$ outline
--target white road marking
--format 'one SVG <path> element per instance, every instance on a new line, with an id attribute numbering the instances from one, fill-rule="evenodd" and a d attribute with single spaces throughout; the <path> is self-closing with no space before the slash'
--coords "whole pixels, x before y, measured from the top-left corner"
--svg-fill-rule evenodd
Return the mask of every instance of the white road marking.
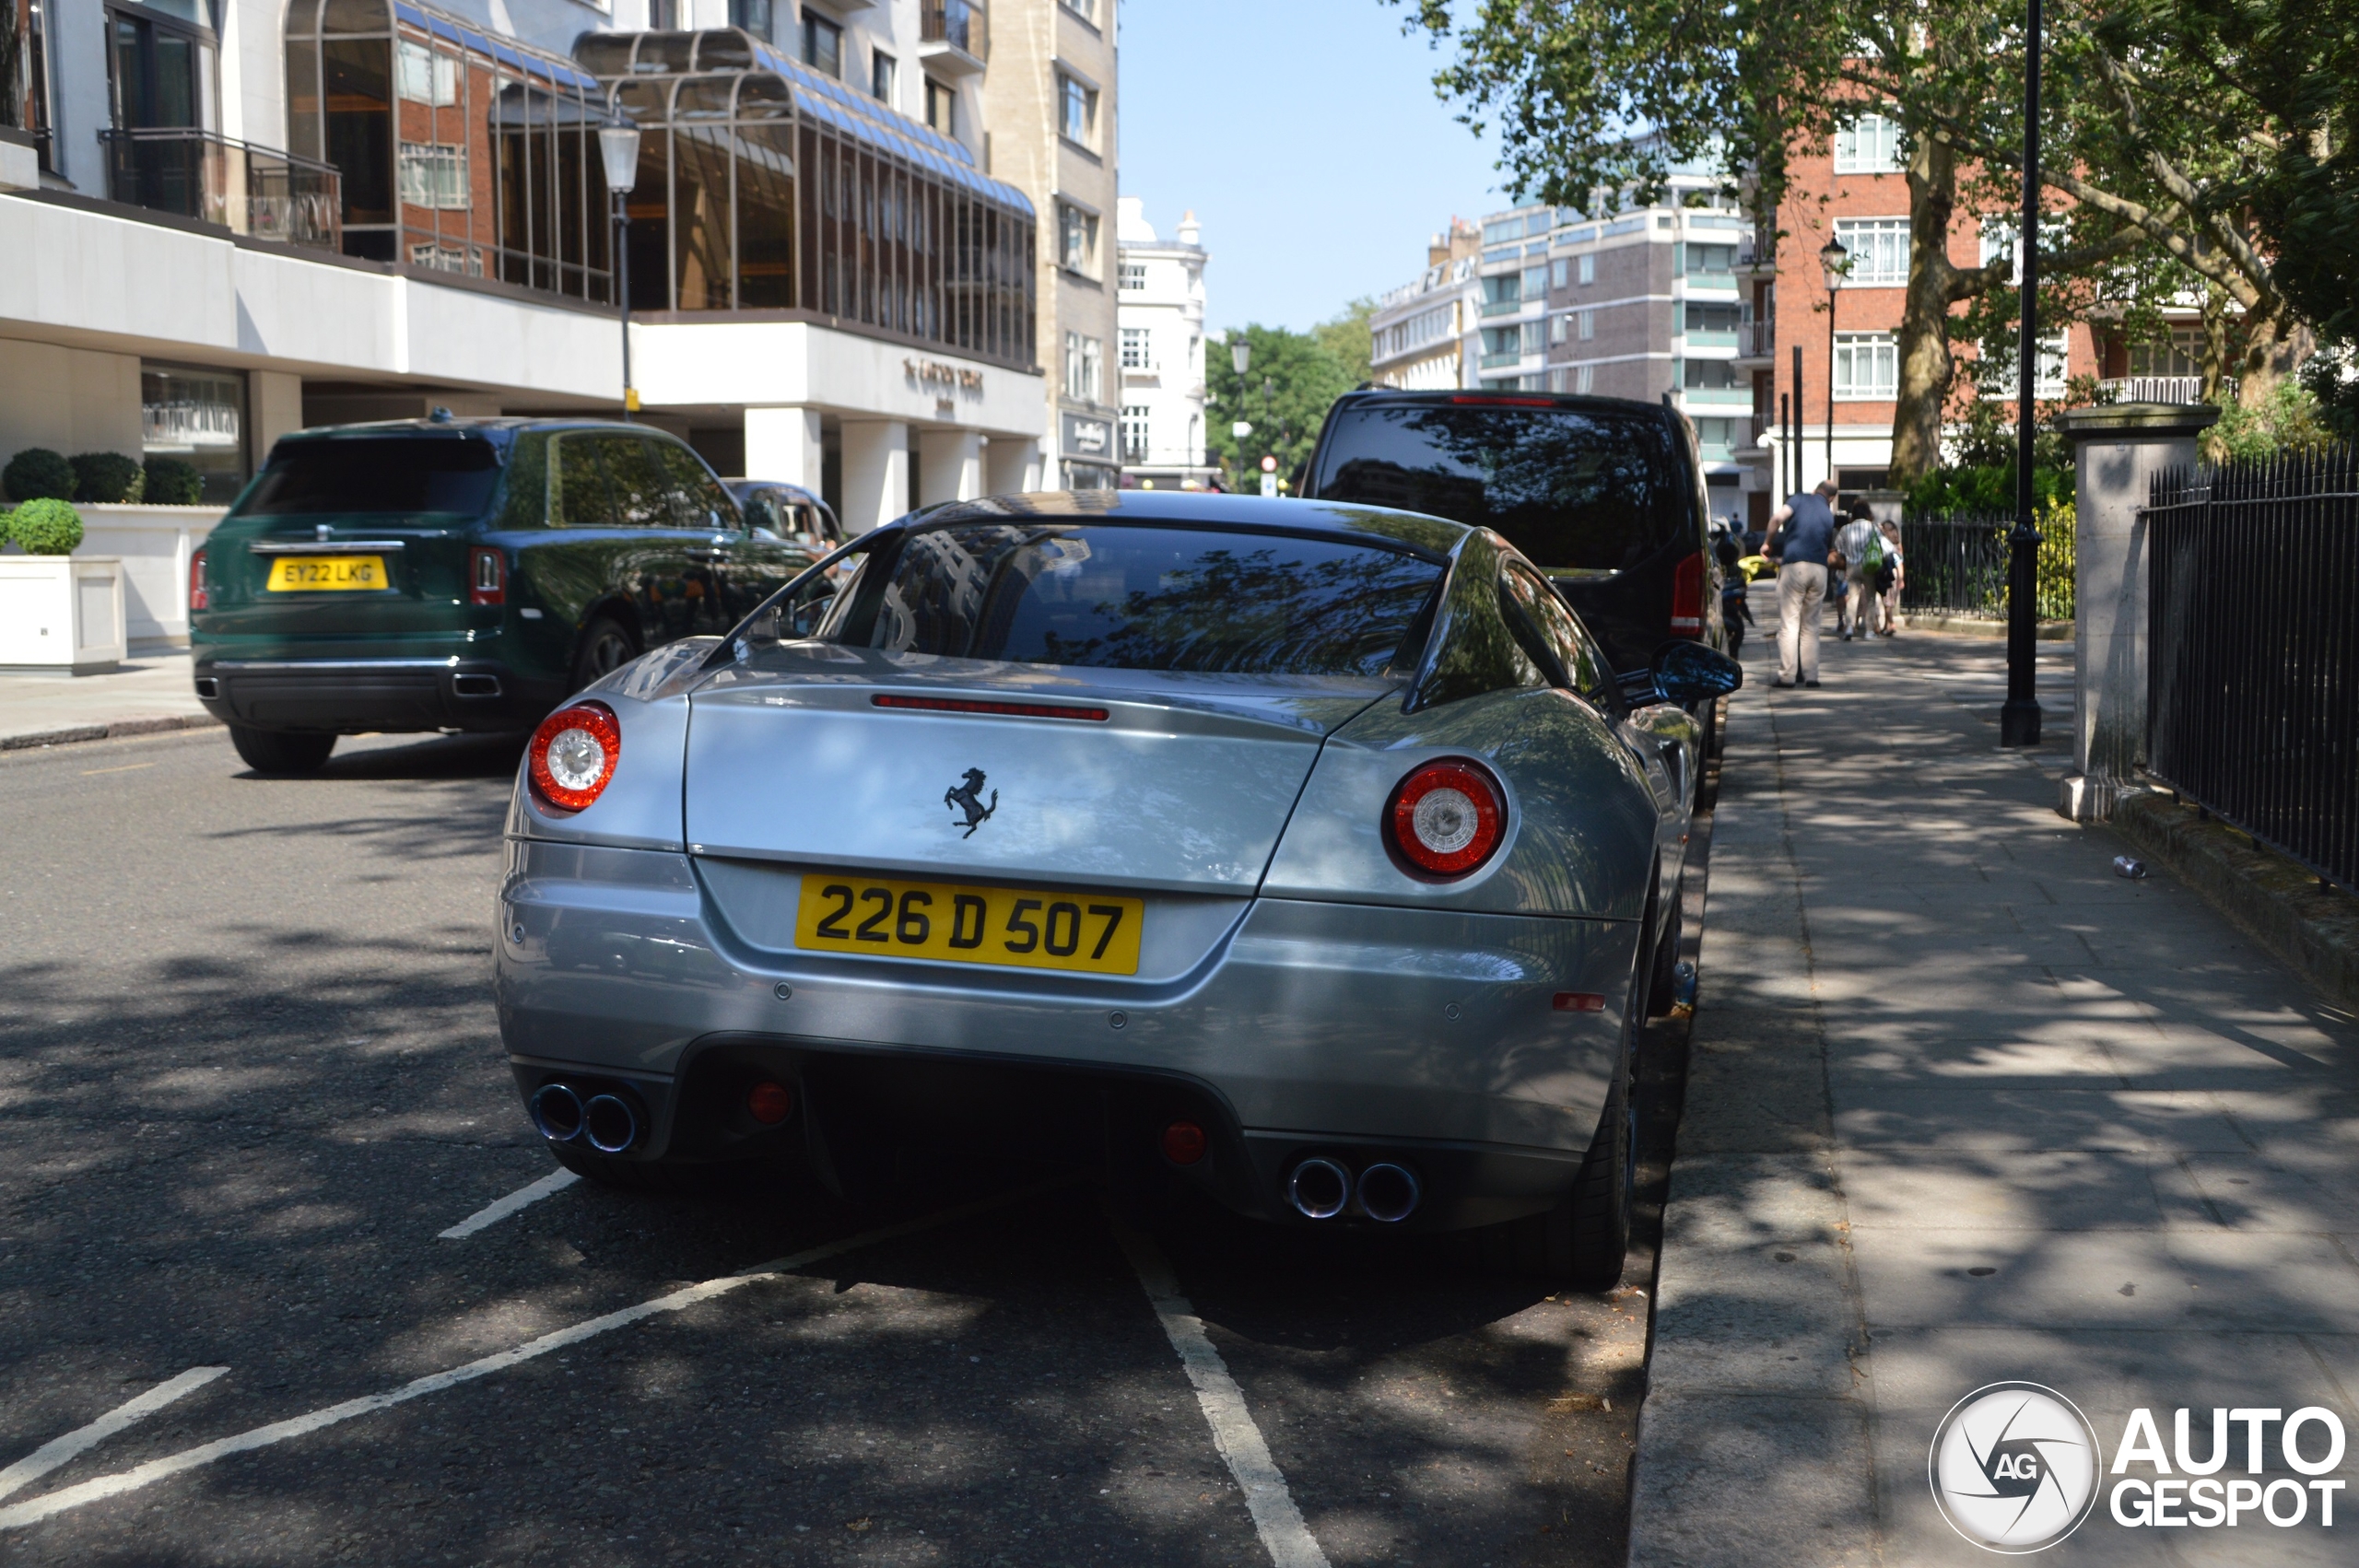
<path id="1" fill-rule="evenodd" d="M 141 1489 L 169 1478 L 237 1454 L 264 1448 L 499 1372 L 662 1313 L 676 1312 L 762 1281 L 775 1279 L 831 1258 L 952 1223 L 1050 1190 L 1062 1183 L 1045 1183 L 1017 1189 L 824 1245 L 734 1274 L 702 1281 L 644 1303 L 556 1330 L 508 1350 L 413 1381 L 384 1392 L 355 1398 L 202 1445 L 25 1502 L 0 1508 L 0 1530 L 22 1528 L 69 1510 Z"/>
<path id="2" fill-rule="evenodd" d="M 1188 1300 L 1180 1293 L 1176 1278 L 1156 1242 L 1109 1213 L 1110 1223 L 1191 1383 L 1217 1447 L 1242 1492 L 1260 1538 L 1275 1568 L 1329 1568 L 1328 1560 L 1304 1521 L 1237 1384 Z"/>
<path id="3" fill-rule="evenodd" d="M 534 1202 L 564 1189 L 581 1179 L 573 1171 L 559 1169 L 499 1199 L 456 1224 L 438 1234 L 438 1239 L 463 1239 L 504 1219 Z"/>
<path id="4" fill-rule="evenodd" d="M 229 1371 L 226 1366 L 199 1366 L 155 1387 L 102 1416 L 97 1421 L 52 1441 L 0 1472 L 0 1498 L 18 1491 L 147 1416 Z"/>

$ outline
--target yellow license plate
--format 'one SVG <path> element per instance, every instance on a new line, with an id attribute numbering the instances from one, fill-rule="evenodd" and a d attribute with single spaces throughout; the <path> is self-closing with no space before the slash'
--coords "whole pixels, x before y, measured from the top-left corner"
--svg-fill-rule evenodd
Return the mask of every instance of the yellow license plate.
<path id="1" fill-rule="evenodd" d="M 280 557 L 274 561 L 265 585 L 268 591 L 352 591 L 382 590 L 390 586 L 382 556 L 348 556 Z"/>
<path id="2" fill-rule="evenodd" d="M 795 942 L 802 949 L 1121 975 L 1137 973 L 1144 910 L 1141 899 L 1089 893 L 1059 893 L 806 873 L 802 879 Z"/>

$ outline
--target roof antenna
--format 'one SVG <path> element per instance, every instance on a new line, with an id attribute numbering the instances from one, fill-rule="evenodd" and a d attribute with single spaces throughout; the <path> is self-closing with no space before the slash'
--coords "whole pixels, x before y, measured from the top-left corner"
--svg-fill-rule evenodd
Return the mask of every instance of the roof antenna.
<path id="1" fill-rule="evenodd" d="M 452 410 L 446 405 L 434 405 L 429 411 L 429 420 L 440 423 L 451 422 L 454 417 Z"/>

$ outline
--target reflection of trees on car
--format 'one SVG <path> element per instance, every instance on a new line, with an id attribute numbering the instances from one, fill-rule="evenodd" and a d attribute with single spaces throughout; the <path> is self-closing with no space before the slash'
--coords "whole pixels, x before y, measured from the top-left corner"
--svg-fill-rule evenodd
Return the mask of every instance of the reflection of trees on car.
<path id="1" fill-rule="evenodd" d="M 1667 482 L 1682 472 L 1662 422 L 1574 410 L 1427 404 L 1352 410 L 1332 432 L 1333 467 L 1319 481 L 1320 497 L 1398 507 L 1496 530 L 1543 569 L 1622 569 L 1640 563 L 1678 529 L 1693 499 L 1672 493 Z"/>

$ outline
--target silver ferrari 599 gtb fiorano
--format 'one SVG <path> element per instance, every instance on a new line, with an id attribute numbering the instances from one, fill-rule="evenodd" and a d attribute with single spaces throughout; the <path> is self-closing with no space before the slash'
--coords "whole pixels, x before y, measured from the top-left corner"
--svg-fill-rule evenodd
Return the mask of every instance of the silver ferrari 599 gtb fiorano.
<path id="1" fill-rule="evenodd" d="M 1001 497 L 933 508 L 862 536 L 763 604 L 732 634 L 659 649 L 584 690 L 535 732 L 509 814 L 496 968 L 500 1026 L 521 1093 L 557 1161 L 595 1179 L 642 1185 L 715 1161 L 797 1160 L 838 1191 L 867 1191 L 952 1150 L 1188 1181 L 1238 1212 L 1283 1223 L 1443 1229 L 1501 1225 L 1534 1268 L 1596 1282 L 1620 1271 L 1633 1167 L 1633 1041 L 1651 999 L 1667 1000 L 1700 730 L 1685 710 L 1735 686 L 1737 667 L 1697 643 L 1670 644 L 1649 671 L 1616 673 L 1541 574 L 1494 533 L 1417 515 L 1342 504 L 1140 491 Z"/>

